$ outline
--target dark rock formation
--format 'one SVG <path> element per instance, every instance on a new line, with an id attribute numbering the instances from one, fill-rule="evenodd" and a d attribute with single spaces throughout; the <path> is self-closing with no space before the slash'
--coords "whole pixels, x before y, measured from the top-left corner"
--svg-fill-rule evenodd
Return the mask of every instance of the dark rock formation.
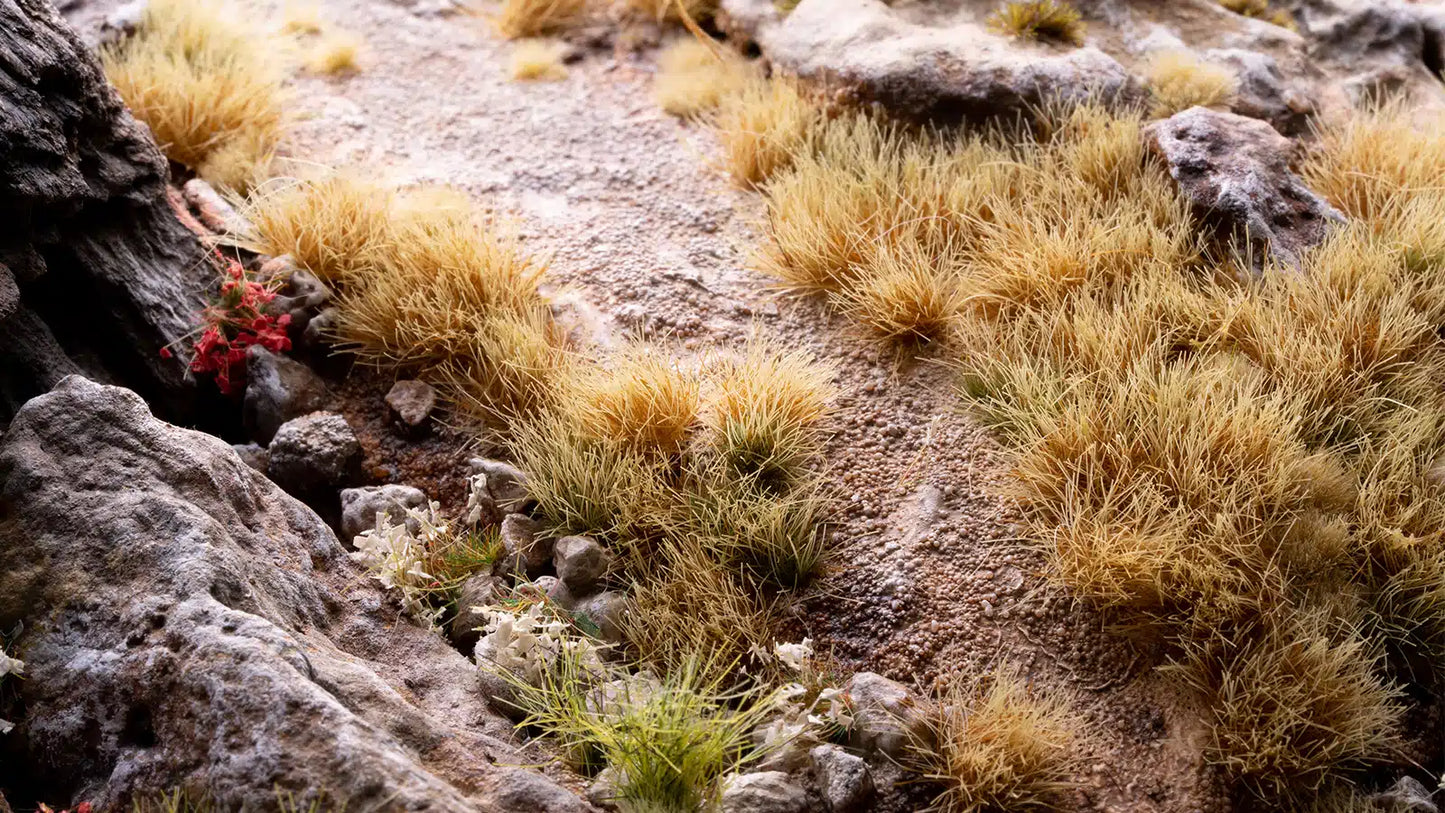
<path id="1" fill-rule="evenodd" d="M 173 215 L 164 189 L 169 170 L 146 128 L 132 118 L 103 76 L 95 57 L 45 0 L 0 0 L 0 225 L 0 383 L 0 426 L 26 398 L 43 392 L 67 374 L 82 368 L 101 378 L 126 382 L 171 417 L 190 418 L 195 391 L 182 360 L 161 358 L 160 349 L 189 333 L 209 276 L 198 241 Z"/>
<path id="2" fill-rule="evenodd" d="M 99 810 L 130 810 L 130 799 L 181 785 L 207 790 L 220 810 L 275 810 L 275 786 L 309 799 L 321 791 L 348 810 L 507 811 L 586 811 L 587 805 L 546 777 L 505 767 L 546 761 L 509 743 L 510 726 L 488 710 L 475 667 L 436 634 L 398 620 L 398 609 L 354 564 L 320 518 L 243 463 L 223 441 L 157 421 L 134 393 L 73 377 L 21 408 L 0 444 L 0 629 L 24 627 L 11 652 L 26 661 L 28 678 L 7 689 L 0 715 L 17 725 L 0 743 L 0 789 L 18 805 L 91 802 Z"/>

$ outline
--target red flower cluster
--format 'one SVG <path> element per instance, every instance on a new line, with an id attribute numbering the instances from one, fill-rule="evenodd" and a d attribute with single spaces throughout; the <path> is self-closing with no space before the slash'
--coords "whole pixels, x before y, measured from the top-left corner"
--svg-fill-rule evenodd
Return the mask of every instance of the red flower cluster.
<path id="1" fill-rule="evenodd" d="M 258 345 L 274 352 L 284 352 L 292 347 L 286 332 L 291 320 L 289 314 L 274 317 L 263 312 L 264 306 L 275 298 L 275 292 L 261 283 L 247 278 L 245 270 L 237 261 L 223 258 L 216 256 L 224 266 L 224 275 L 219 298 L 201 312 L 202 332 L 194 344 L 190 370 L 195 373 L 211 373 L 219 390 L 226 395 L 236 395 L 243 391 L 245 383 L 246 353 L 249 346 Z M 171 357 L 170 348 L 162 348 L 161 355 Z"/>
<path id="2" fill-rule="evenodd" d="M 92 813 L 92 805 L 88 802 L 82 802 L 74 808 L 74 813 Z M 56 813 L 53 809 L 47 805 L 42 803 L 37 809 L 37 813 Z M 68 810 L 63 810 L 58 813 L 72 813 Z"/>

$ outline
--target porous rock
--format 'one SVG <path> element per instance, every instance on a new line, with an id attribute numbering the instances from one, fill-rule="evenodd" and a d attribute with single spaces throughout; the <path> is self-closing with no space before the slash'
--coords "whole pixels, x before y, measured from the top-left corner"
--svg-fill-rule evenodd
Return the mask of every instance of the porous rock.
<path id="1" fill-rule="evenodd" d="M 431 385 L 419 380 L 403 380 L 395 382 L 384 398 L 393 420 L 410 432 L 418 432 L 426 426 L 437 404 L 437 393 Z"/>
<path id="2" fill-rule="evenodd" d="M 1238 114 L 1267 121 L 1280 133 L 1290 136 L 1301 135 L 1307 131 L 1316 107 L 1307 94 L 1287 80 L 1276 59 L 1267 54 L 1245 49 L 1228 48 L 1207 50 L 1202 56 L 1207 61 L 1228 67 L 1237 77 L 1237 88 L 1229 108 Z"/>
<path id="3" fill-rule="evenodd" d="M 427 503 L 427 495 L 418 488 L 399 484 L 383 485 L 344 489 L 340 492 L 342 541 L 348 544 L 365 530 L 376 527 L 378 515 L 384 515 L 391 523 L 400 522 L 405 518 L 407 509 L 424 507 Z M 419 529 L 412 527 L 413 534 Z"/>
<path id="4" fill-rule="evenodd" d="M 843 689 L 853 704 L 855 720 L 850 733 L 850 745 L 865 752 L 878 754 L 895 759 L 904 757 L 911 742 L 926 738 L 928 730 L 926 710 L 910 691 L 901 684 L 872 672 L 859 672 L 852 676 Z"/>
<path id="5" fill-rule="evenodd" d="M 829 813 L 851 813 L 863 809 L 875 790 L 872 775 L 865 760 L 834 744 L 824 744 L 813 748 L 810 753 L 817 777 L 818 787 Z"/>
<path id="6" fill-rule="evenodd" d="M 803 813 L 809 804 L 806 793 L 789 774 L 779 771 L 761 771 L 732 776 L 725 780 L 719 805 L 719 813 Z"/>
<path id="7" fill-rule="evenodd" d="M 71 376 L 21 409 L 0 444 L 0 629 L 25 628 L 12 649 L 38 678 L 13 682 L 0 715 L 18 724 L 7 740 L 6 775 L 25 774 L 28 787 L 51 789 L 47 802 L 119 810 L 132 798 L 179 786 L 205 788 L 218 810 L 268 810 L 275 805 L 275 787 L 325 790 L 352 809 L 462 811 L 585 811 L 587 805 L 544 777 L 494 766 L 541 762 L 510 741 L 510 726 L 487 709 L 476 691 L 475 668 L 438 637 L 417 626 L 395 623 L 395 610 L 349 558 L 321 518 L 241 462 L 222 440 L 153 419 L 144 402 L 132 392 Z"/>
<path id="8" fill-rule="evenodd" d="M 362 447 L 343 416 L 327 412 L 315 412 L 288 421 L 279 428 L 269 447 L 270 457 L 267 474 L 279 485 L 290 493 L 305 498 L 319 497 L 360 480 L 364 453 Z"/>
<path id="9" fill-rule="evenodd" d="M 242 408 L 243 424 L 252 438 L 263 445 L 270 443 L 282 424 L 292 419 L 323 409 L 330 398 L 324 381 L 304 364 L 287 356 L 272 352 L 258 345 L 252 345 L 246 352 L 246 386 Z"/>
<path id="10" fill-rule="evenodd" d="M 1075 48 L 1012 40 L 990 32 L 982 21 L 950 20 L 936 25 L 915 21 L 882 0 L 802 0 L 790 11 L 782 12 L 772 0 L 722 0 L 720 21 L 732 35 L 754 42 L 777 69 L 820 84 L 857 102 L 881 104 L 896 115 L 939 123 L 982 120 L 1026 112 L 1048 100 L 1121 99 L 1138 92 L 1121 63 L 1094 47 Z"/>
<path id="11" fill-rule="evenodd" d="M 574 595 L 588 595 L 606 574 L 610 566 L 610 557 L 606 550 L 593 539 L 583 536 L 569 536 L 556 540 L 553 551 L 553 562 L 558 577 Z"/>
<path id="12" fill-rule="evenodd" d="M 0 0 L 0 174 L 0 260 L 20 294 L 8 317 L 0 317 L 0 424 L 29 397 L 43 393 L 66 375 L 80 369 L 101 380 L 123 380 L 171 418 L 193 420 L 201 394 L 178 353 L 163 357 L 162 348 L 180 345 L 193 331 L 203 293 L 215 278 L 197 238 L 177 220 L 167 197 L 168 166 L 147 129 L 133 118 L 105 78 L 94 54 L 46 0 Z M 8 324 L 23 316 L 23 325 Z"/>
<path id="13" fill-rule="evenodd" d="M 1225 235 L 1248 242 L 1280 264 L 1297 268 L 1305 251 L 1323 240 L 1332 225 L 1344 222 L 1343 216 L 1304 184 L 1289 168 L 1295 145 L 1273 129 L 1267 122 L 1196 106 L 1146 127 L 1143 134 L 1148 148 L 1168 165 L 1169 172 L 1201 221 Z"/>
<path id="14" fill-rule="evenodd" d="M 253 469 L 264 474 L 267 470 L 269 462 L 269 454 L 265 448 L 255 443 L 237 444 L 232 446 L 233 450 L 244 463 Z"/>

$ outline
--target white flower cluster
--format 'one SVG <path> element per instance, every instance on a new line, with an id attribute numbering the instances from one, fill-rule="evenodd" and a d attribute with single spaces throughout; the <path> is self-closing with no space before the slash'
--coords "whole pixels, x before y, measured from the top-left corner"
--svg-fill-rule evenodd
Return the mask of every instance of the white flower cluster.
<path id="1" fill-rule="evenodd" d="M 801 713 L 812 726 L 836 730 L 848 730 L 854 722 L 853 708 L 846 694 L 838 688 L 828 687 L 822 689 L 807 707 L 801 709 Z M 805 637 L 799 644 L 777 643 L 774 647 L 774 656 L 792 671 L 800 675 L 809 676 L 814 652 L 811 639 Z M 790 683 L 781 688 L 780 698 L 783 703 L 791 705 L 807 695 L 807 688 L 800 683 Z"/>
<path id="2" fill-rule="evenodd" d="M 580 655 L 581 663 L 588 669 L 601 668 L 596 645 L 583 636 L 573 635 L 569 624 L 546 610 L 543 604 L 536 603 L 521 613 L 499 607 L 473 608 L 488 620 L 483 631 L 488 634 L 478 645 L 475 656 L 478 665 L 510 671 L 535 684 L 545 668 L 551 665 L 563 653 Z"/>
<path id="3" fill-rule="evenodd" d="M 487 479 L 485 473 L 479 473 L 468 477 L 468 483 L 469 489 L 466 507 L 465 521 L 470 525 L 475 526 L 479 524 L 488 510 L 490 498 L 487 487 Z"/>
<path id="4" fill-rule="evenodd" d="M 10 656 L 0 648 L 0 680 L 9 675 L 24 676 L 24 662 Z M 13 728 L 13 724 L 0 718 L 0 734 L 8 734 Z"/>
<path id="5" fill-rule="evenodd" d="M 428 550 L 444 544 L 450 538 L 449 524 L 441 514 L 439 503 L 432 501 L 424 508 L 407 508 L 404 518 L 394 521 L 384 512 L 378 512 L 375 527 L 354 538 L 355 552 L 351 553 L 351 558 L 363 565 L 387 588 L 400 590 L 405 610 L 433 627 L 442 610 L 429 608 L 425 596 L 436 579 L 423 569 Z M 413 534 L 408 523 L 415 525 L 418 530 Z"/>

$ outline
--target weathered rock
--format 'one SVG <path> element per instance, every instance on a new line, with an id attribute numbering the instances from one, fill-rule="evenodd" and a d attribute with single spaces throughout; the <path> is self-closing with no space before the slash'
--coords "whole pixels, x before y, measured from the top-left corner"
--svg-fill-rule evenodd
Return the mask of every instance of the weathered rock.
<path id="1" fill-rule="evenodd" d="M 437 395 L 435 389 L 427 383 L 417 380 L 402 380 L 395 383 L 385 396 L 385 401 L 389 408 L 392 418 L 408 432 L 419 432 L 426 427 L 437 404 Z"/>
<path id="2" fill-rule="evenodd" d="M 1323 240 L 1332 224 L 1343 222 L 1343 216 L 1309 188 L 1289 169 L 1294 145 L 1263 121 L 1196 106 L 1144 128 L 1147 147 L 1167 163 L 1169 171 L 1201 220 L 1229 237 L 1246 240 L 1280 263 L 1298 268 L 1302 253 Z"/>
<path id="3" fill-rule="evenodd" d="M 556 540 L 553 551 L 553 562 L 558 577 L 574 595 L 582 596 L 591 593 L 610 568 L 610 554 L 592 538 L 580 536 L 569 536 Z"/>
<path id="4" fill-rule="evenodd" d="M 1287 81 L 1275 58 L 1263 53 L 1242 49 L 1213 49 L 1202 54 L 1205 60 L 1228 67 L 1235 73 L 1238 83 L 1231 109 L 1238 114 L 1267 121 L 1282 134 L 1294 136 L 1306 133 L 1316 107 L 1306 94 Z"/>
<path id="5" fill-rule="evenodd" d="M 18 286 L 13 275 L 5 265 L 0 264 L 0 321 L 3 321 L 18 310 L 20 294 Z"/>
<path id="6" fill-rule="evenodd" d="M 617 801 L 619 796 L 618 783 L 618 776 L 616 770 L 609 766 L 601 771 L 596 775 L 586 791 L 586 797 L 590 803 L 600 808 L 611 810 L 616 809 Z"/>
<path id="7" fill-rule="evenodd" d="M 246 219 L 206 181 L 200 178 L 194 178 L 187 181 L 182 188 L 182 195 L 187 205 L 203 225 L 212 232 L 221 236 L 247 234 L 252 230 Z"/>
<path id="8" fill-rule="evenodd" d="M 720 813 L 804 813 L 808 803 L 806 793 L 788 774 L 780 771 L 764 771 L 731 776 L 724 783 L 719 808 Z"/>
<path id="9" fill-rule="evenodd" d="M 843 689 L 852 702 L 855 714 L 855 722 L 850 734 L 850 745 L 867 753 L 875 753 L 895 759 L 904 757 L 912 740 L 926 738 L 928 729 L 925 711 L 911 692 L 901 684 L 870 672 L 859 672 L 852 676 Z"/>
<path id="10" fill-rule="evenodd" d="M 256 344 L 247 350 L 246 388 L 243 400 L 243 424 L 252 438 L 262 444 L 269 444 L 283 423 L 325 408 L 330 397 L 324 381 L 303 363 L 284 355 L 274 353 Z"/>
<path id="11" fill-rule="evenodd" d="M 279 485 L 290 493 L 308 499 L 323 497 L 360 480 L 364 451 L 343 416 L 334 413 L 316 412 L 286 422 L 278 430 L 269 447 L 270 457 L 267 474 Z"/>
<path id="12" fill-rule="evenodd" d="M 270 272 L 280 281 L 277 295 L 267 306 L 267 312 L 277 316 L 284 314 L 290 317 L 288 333 L 297 344 L 303 347 L 317 347 L 310 329 L 314 320 L 318 318 L 332 298 L 332 290 L 311 272 L 293 267 L 272 268 Z M 290 259 L 287 254 L 280 258 L 272 258 L 268 265 L 284 258 L 289 264 Z M 324 322 L 317 330 L 328 326 Z M 266 273 L 264 265 L 260 273 Z"/>
<path id="13" fill-rule="evenodd" d="M 89 801 L 99 810 L 123 810 L 131 797 L 179 786 L 205 788 L 218 810 L 273 810 L 276 788 L 323 789 L 350 809 L 427 810 L 448 813 L 587 809 L 550 781 L 493 766 L 543 762 L 510 742 L 510 725 L 489 711 L 476 691 L 476 669 L 438 637 L 417 626 L 396 623 L 395 605 L 353 564 L 321 518 L 249 468 L 219 438 L 163 424 L 130 392 L 72 377 L 20 410 L 0 444 L 0 629 L 24 628 L 13 649 L 38 679 L 10 682 L 0 716 L 15 722 L 0 775 L 46 792 L 50 804 Z M 24 807 L 38 800 L 11 797 Z"/>
<path id="14" fill-rule="evenodd" d="M 269 463 L 269 452 L 263 447 L 254 443 L 233 445 L 232 449 L 243 462 L 252 469 L 264 474 L 267 470 Z"/>
<path id="15" fill-rule="evenodd" d="M 104 77 L 94 55 L 45 0 L 0 0 L 0 156 L 0 261 L 16 282 L 29 325 L 11 330 L 0 325 L 0 372 L 7 398 L 0 406 L 0 424 L 27 398 L 42 393 L 65 375 L 79 368 L 102 380 L 124 380 L 170 417 L 192 420 L 199 394 L 182 358 L 159 353 L 192 332 L 202 293 L 213 280 L 200 243 L 173 215 L 166 195 L 168 167 L 147 130 L 133 119 Z M 20 342 L 57 340 L 36 349 Z"/>
<path id="16" fill-rule="evenodd" d="M 363 531 L 376 527 L 378 514 L 384 514 L 393 522 L 400 522 L 406 515 L 407 509 L 424 507 L 427 503 L 427 494 L 414 487 L 397 484 L 344 489 L 340 492 L 341 510 L 341 531 L 343 544 L 348 544 Z M 413 526 L 413 532 L 419 530 Z"/>
<path id="17" fill-rule="evenodd" d="M 1390 813 L 1438 813 L 1438 807 L 1432 800 L 1433 794 L 1418 780 L 1409 776 L 1402 776 L 1389 788 L 1370 797 L 1371 801 L 1379 808 Z"/>
<path id="18" fill-rule="evenodd" d="M 541 577 L 545 579 L 551 579 L 552 584 L 546 589 L 546 596 L 550 601 L 560 607 L 569 611 L 575 611 L 579 602 L 579 597 L 570 590 L 564 581 L 553 577 Z"/>
<path id="19" fill-rule="evenodd" d="M 951 20 L 938 24 L 919 23 L 881 0 L 803 0 L 790 12 L 780 11 L 772 0 L 722 0 L 720 22 L 732 35 L 753 41 L 777 69 L 819 83 L 858 102 L 882 104 L 897 115 L 941 123 L 983 120 L 1022 113 L 1052 99 L 1119 98 L 1137 93 L 1126 70 L 1117 61 L 1094 47 L 1070 48 L 1010 40 L 989 31 L 982 21 Z"/>
<path id="20" fill-rule="evenodd" d="M 481 634 L 479 628 L 486 621 L 478 609 L 492 605 L 502 586 L 501 581 L 488 573 L 469 576 L 460 586 L 456 606 L 456 613 L 448 624 L 449 637 L 458 650 L 468 656 L 472 655 Z"/>
<path id="21" fill-rule="evenodd" d="M 506 558 L 515 567 L 519 564 L 526 574 L 533 577 L 539 574 L 552 558 L 554 539 L 541 533 L 542 529 L 540 523 L 523 514 L 508 514 L 501 523 L 500 534 Z"/>
<path id="22" fill-rule="evenodd" d="M 334 305 L 323 308 L 303 324 L 301 340 L 303 344 L 310 347 L 321 347 L 328 343 L 335 329 L 339 315 L 339 311 Z M 293 320 L 293 326 L 297 323 Z"/>
<path id="23" fill-rule="evenodd" d="M 526 511 L 531 501 L 527 491 L 527 478 L 523 472 L 504 462 L 479 458 L 472 458 L 467 462 L 472 475 L 484 475 L 486 479 L 485 488 L 499 510 L 503 512 L 519 512 Z"/>
<path id="24" fill-rule="evenodd" d="M 575 608 L 576 612 L 585 616 L 598 627 L 602 638 L 609 643 L 618 644 L 622 641 L 622 623 L 624 614 L 628 611 L 629 604 L 625 595 L 612 591 L 603 591 L 578 603 Z"/>
<path id="25" fill-rule="evenodd" d="M 811 754 L 820 792 L 827 808 L 832 813 L 850 813 L 863 809 L 875 791 L 872 775 L 865 760 L 836 745 L 826 744 L 812 748 Z"/>

